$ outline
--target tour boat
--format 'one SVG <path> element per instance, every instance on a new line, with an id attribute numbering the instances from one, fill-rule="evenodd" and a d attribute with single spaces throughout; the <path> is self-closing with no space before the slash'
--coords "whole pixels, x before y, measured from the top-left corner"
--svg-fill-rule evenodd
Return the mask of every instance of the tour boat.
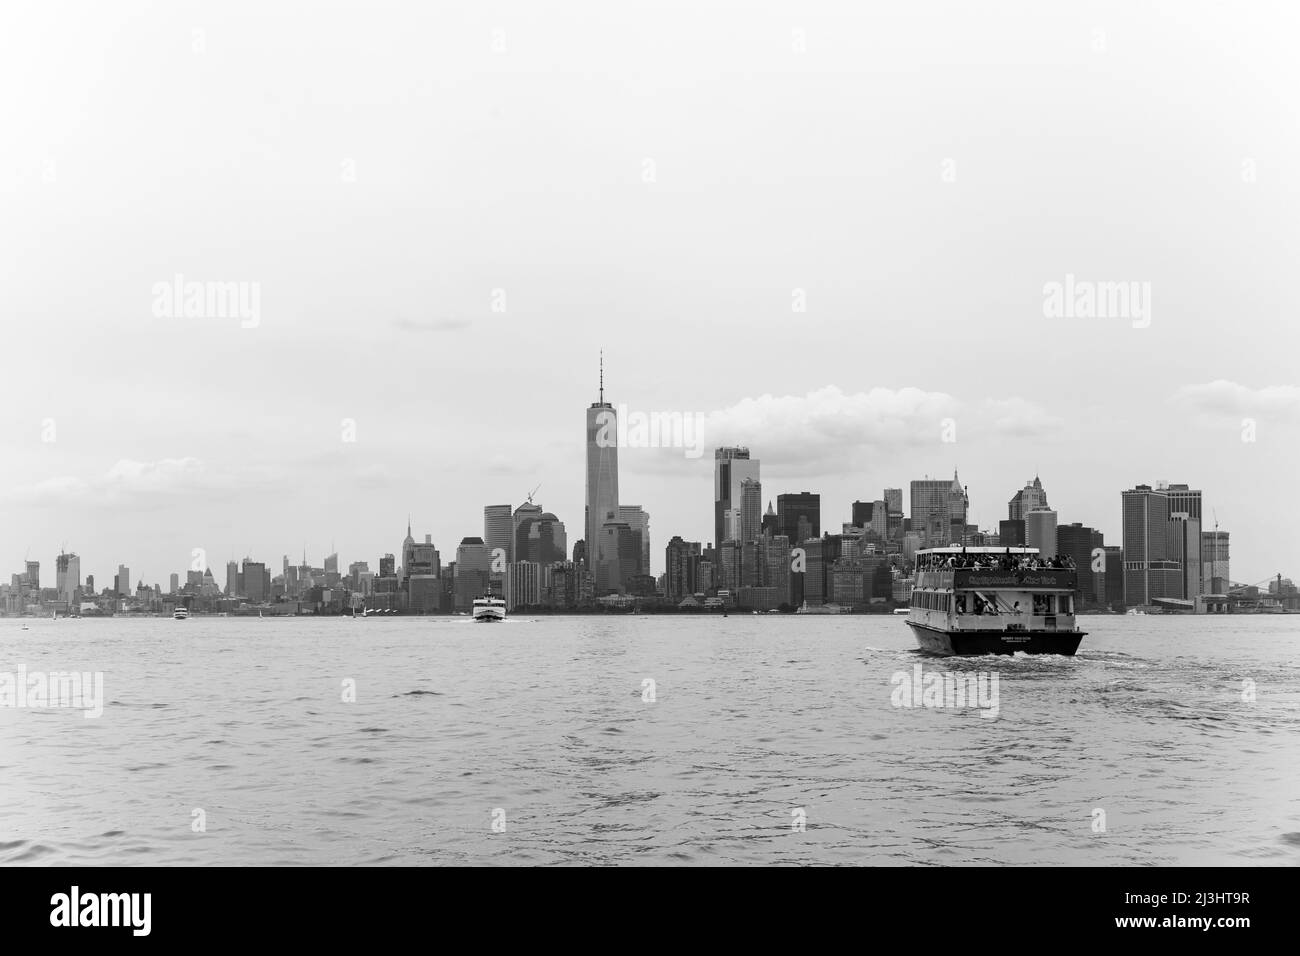
<path id="1" fill-rule="evenodd" d="M 504 600 L 498 597 L 488 596 L 475 599 L 472 605 L 472 614 L 474 622 L 492 622 L 501 621 L 506 618 L 506 605 Z"/>
<path id="2" fill-rule="evenodd" d="M 177 620 L 186 620 L 189 616 L 189 610 L 184 607 L 177 607 L 174 611 L 173 617 Z"/>
<path id="3" fill-rule="evenodd" d="M 1069 558 L 1042 558 L 1036 548 L 1020 547 L 1007 548 L 954 546 L 920 550 L 907 622 L 923 651 L 944 655 L 1009 654 L 1017 653 L 1074 655 L 1085 634 L 1075 627 L 1074 599 L 1078 574 Z"/>

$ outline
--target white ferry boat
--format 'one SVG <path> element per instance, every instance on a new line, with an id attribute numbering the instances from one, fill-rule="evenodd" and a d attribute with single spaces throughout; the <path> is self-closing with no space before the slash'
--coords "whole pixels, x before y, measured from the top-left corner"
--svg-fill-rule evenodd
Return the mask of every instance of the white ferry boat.
<path id="1" fill-rule="evenodd" d="M 1035 548 L 1019 547 L 1010 548 L 953 546 L 917 552 L 917 568 L 907 622 L 923 651 L 944 655 L 1011 654 L 1015 652 L 1074 655 L 1085 634 L 1075 627 L 1074 598 L 1078 573 L 1068 557 L 1043 558 Z"/>
<path id="2" fill-rule="evenodd" d="M 504 600 L 498 597 L 486 596 L 475 599 L 472 606 L 472 616 L 474 622 L 493 622 L 505 620 L 506 616 L 506 605 Z"/>
<path id="3" fill-rule="evenodd" d="M 173 616 L 175 620 L 186 620 L 189 616 L 189 610 L 182 606 L 175 608 Z"/>

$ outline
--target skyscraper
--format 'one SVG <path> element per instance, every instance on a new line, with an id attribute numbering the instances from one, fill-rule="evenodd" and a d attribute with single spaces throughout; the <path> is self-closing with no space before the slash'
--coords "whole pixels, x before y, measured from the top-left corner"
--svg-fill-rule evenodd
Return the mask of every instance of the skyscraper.
<path id="1" fill-rule="evenodd" d="M 454 591 L 454 604 L 456 610 L 470 610 L 474 600 L 488 593 L 490 582 L 491 554 L 482 538 L 476 537 L 467 537 L 462 539 L 456 553 L 456 559 Z"/>
<path id="2" fill-rule="evenodd" d="M 242 573 L 244 585 L 244 595 L 250 603 L 265 603 L 269 597 L 269 593 L 266 587 L 266 568 L 264 563 L 253 562 L 248 558 L 244 558 L 242 565 Z"/>
<path id="3" fill-rule="evenodd" d="M 617 508 L 616 520 L 627 524 L 640 543 L 637 562 L 636 574 L 650 574 L 650 548 L 649 515 L 640 505 L 621 505 Z"/>
<path id="4" fill-rule="evenodd" d="M 512 512 L 512 507 L 508 504 L 484 506 L 484 529 L 483 540 L 487 548 L 495 554 L 499 548 L 505 564 L 514 560 L 514 551 L 513 542 L 515 522 Z"/>
<path id="5" fill-rule="evenodd" d="M 599 400 L 588 407 L 586 415 L 586 456 L 585 537 L 587 562 L 598 582 L 616 577 L 610 574 L 608 566 L 618 561 L 617 553 L 608 553 L 602 548 L 608 548 L 610 539 L 601 533 L 606 523 L 617 521 L 618 503 L 617 415 L 612 405 L 604 401 L 603 386 L 603 355 L 601 356 Z M 606 569 L 602 578 L 602 566 Z"/>
<path id="6" fill-rule="evenodd" d="M 1132 607 L 1152 604 L 1156 598 L 1181 598 L 1183 589 L 1182 569 L 1170 546 L 1169 494 L 1166 488 L 1154 488 L 1149 485 L 1139 485 L 1122 492 L 1122 508 L 1124 575 L 1124 603 Z"/>
<path id="7" fill-rule="evenodd" d="M 809 538 L 819 538 L 821 534 L 820 515 L 820 494 L 805 491 L 803 492 L 777 495 L 777 509 L 781 534 L 785 535 L 789 540 L 791 547 L 798 547 Z"/>
<path id="8" fill-rule="evenodd" d="M 1014 521 L 1023 520 L 1030 511 L 1050 508 L 1045 491 L 1042 485 L 1040 478 L 1036 475 L 1032 482 L 1029 482 L 1011 498 L 1008 504 L 1008 519 Z"/>
<path id="9" fill-rule="evenodd" d="M 59 600 L 73 604 L 76 590 L 81 586 L 79 556 L 74 553 L 60 553 L 56 560 L 56 584 L 59 594 Z"/>
<path id="10" fill-rule="evenodd" d="M 1093 571 L 1093 551 L 1099 549 L 1104 550 L 1103 533 L 1077 522 L 1057 526 L 1057 553 L 1071 558 L 1075 565 L 1077 574 L 1076 601 L 1101 604 L 1105 602 L 1104 585 L 1104 558 L 1097 571 Z"/>
<path id="11" fill-rule="evenodd" d="M 741 540 L 746 543 L 754 541 L 760 536 L 761 528 L 762 504 L 762 489 L 761 482 L 756 478 L 744 478 L 741 483 L 740 508 Z"/>
<path id="12" fill-rule="evenodd" d="M 1171 528 L 1171 556 L 1180 562 L 1182 570 L 1182 598 L 1194 602 L 1202 592 L 1202 491 L 1192 489 L 1186 484 L 1170 484 L 1167 490 L 1169 501 Z"/>
<path id="13" fill-rule="evenodd" d="M 565 526 L 553 513 L 545 512 L 538 505 L 526 505 L 516 509 L 514 516 L 513 558 L 517 561 L 528 561 L 546 566 L 552 563 L 564 561 L 567 556 L 567 536 Z"/>
<path id="14" fill-rule="evenodd" d="M 130 587 L 129 583 L 130 577 L 130 570 L 124 565 L 119 565 L 118 573 L 116 579 L 116 591 L 119 596 L 126 597 L 130 597 Z"/>
<path id="15" fill-rule="evenodd" d="M 232 560 L 227 562 L 226 569 L 226 579 L 225 592 L 226 596 L 237 596 L 239 591 L 238 582 L 239 570 L 238 563 Z"/>
<path id="16" fill-rule="evenodd" d="M 1227 594 L 1230 588 L 1229 565 L 1229 532 L 1216 530 L 1202 532 L 1202 583 L 1201 594 Z"/>
<path id="17" fill-rule="evenodd" d="M 1058 516 L 1056 511 L 1046 508 L 1038 508 L 1028 512 L 1025 516 L 1025 539 L 1028 547 L 1037 549 L 1043 557 L 1053 557 L 1059 553 L 1057 535 Z"/>
<path id="18" fill-rule="evenodd" d="M 665 580 L 665 596 L 670 602 L 679 603 L 686 597 L 694 594 L 696 587 L 696 572 L 701 551 L 701 543 L 686 541 L 679 536 L 673 536 L 665 550 L 666 565 Z"/>
<path id="19" fill-rule="evenodd" d="M 903 512 L 903 494 L 902 489 L 886 488 L 883 492 L 883 500 L 885 501 L 887 514 L 897 514 L 901 515 Z"/>
<path id="20" fill-rule="evenodd" d="M 924 547 L 939 547 L 963 541 L 969 505 L 968 498 L 955 469 L 953 480 L 931 479 L 915 480 L 910 483 L 911 511 L 911 531 L 920 532 Z"/>
<path id="21" fill-rule="evenodd" d="M 720 447 L 715 450 L 714 514 L 715 545 L 727 539 L 726 512 L 733 510 L 740 510 L 742 506 L 742 483 L 747 479 L 760 480 L 760 462 L 756 459 L 751 459 L 749 450 L 744 447 Z"/>

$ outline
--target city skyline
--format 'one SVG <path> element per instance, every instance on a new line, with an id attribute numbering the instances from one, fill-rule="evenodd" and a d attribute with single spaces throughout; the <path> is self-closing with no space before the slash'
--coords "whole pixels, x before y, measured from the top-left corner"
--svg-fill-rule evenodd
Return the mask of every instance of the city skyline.
<path id="1" fill-rule="evenodd" d="M 764 463 L 764 497 L 807 488 L 849 503 L 918 476 L 964 475 L 976 523 L 993 527 L 1012 488 L 1040 471 L 1063 518 L 1120 534 L 1114 491 L 1146 479 L 1195 480 L 1232 530 L 1244 578 L 1292 565 L 1300 515 L 1283 507 L 1300 442 L 1300 395 L 1293 362 L 1300 291 L 1286 281 L 1300 225 L 1293 179 L 1300 139 L 1284 116 L 1300 70 L 1280 31 L 1246 31 L 1226 8 L 1174 20 L 1153 9 L 1109 10 L 1105 25 L 1021 3 L 1016 38 L 977 10 L 952 7 L 919 30 L 910 10 L 816 10 L 748 22 L 712 10 L 650 19 L 618 43 L 575 46 L 569 22 L 503 11 L 507 53 L 492 49 L 490 18 L 476 13 L 450 31 L 433 12 L 416 12 L 400 35 L 327 8 L 305 23 L 274 17 L 248 32 L 237 2 L 209 26 L 199 54 L 184 10 L 159 9 L 148 30 L 109 8 L 87 9 L 57 52 L 16 45 L 3 67 L 44 96 L 14 101 L 0 184 L 6 217 L 5 354 L 0 390 L 0 554 L 12 567 L 29 551 L 51 560 L 65 540 L 102 580 L 121 562 L 160 582 L 198 546 L 220 559 L 337 547 L 350 555 L 384 554 L 408 513 L 446 550 L 477 529 L 481 504 L 520 501 L 535 484 L 576 541 L 583 523 L 582 440 L 570 411 L 591 404 L 601 346 L 614 405 L 699 415 L 709 428 L 703 459 L 620 448 L 620 494 L 652 513 L 659 538 L 709 539 L 712 516 L 699 504 L 713 446 L 748 445 Z M 155 287 L 194 281 L 258 283 L 257 320 L 155 314 Z M 1149 283 L 1140 314 L 1128 318 L 1049 307 L 1053 291 L 1091 284 Z M 118 44 L 120 94 L 84 111 L 108 37 Z M 552 67 L 559 52 L 613 82 L 590 85 Z M 370 36 L 342 76 L 330 39 Z M 30 27 L 61 30 L 54 12 L 32 10 Z M 900 76 L 917 78 L 905 100 L 883 94 Z M 612 14 L 594 6 L 582 20 L 598 31 Z M 1030 116 L 1037 134 L 1028 140 L 994 132 L 1022 128 Z M 1153 222 L 1179 241 L 1150 243 Z M 444 130 L 467 130 L 449 150 Z M 211 103 L 199 127 L 192 103 Z M 1148 50 L 1171 57 L 1153 70 Z M 31 240 L 57 232 L 63 246 Z"/>
<path id="2" fill-rule="evenodd" d="M 774 501 L 796 498 L 810 489 L 762 489 L 760 460 L 745 445 L 725 445 L 714 448 L 712 456 L 700 455 L 697 445 L 708 437 L 714 425 L 712 417 L 705 417 L 692 438 L 695 445 L 686 444 L 679 427 L 675 441 L 679 447 L 671 447 L 674 439 L 667 429 L 663 429 L 663 447 L 647 447 L 660 445 L 658 430 L 629 435 L 627 424 L 617 416 L 627 406 L 607 401 L 603 351 L 599 357 L 597 397 L 586 409 L 586 500 L 584 526 L 590 530 L 594 525 L 617 522 L 621 527 L 629 515 L 640 511 L 642 520 L 655 514 L 655 507 L 642 512 L 639 506 L 622 506 L 619 502 L 619 450 L 624 450 L 624 460 L 639 453 L 655 460 L 658 469 L 695 465 L 698 472 L 700 462 L 712 462 L 713 492 L 712 530 L 725 536 L 727 528 L 741 528 L 741 489 L 751 484 L 759 496 L 755 513 L 744 515 L 745 527 L 756 527 L 763 510 Z M 969 486 L 958 477 L 959 469 L 954 468 L 952 479 L 942 477 L 904 478 L 901 483 L 907 490 L 909 504 L 904 514 L 911 520 L 920 508 L 928 513 L 932 524 L 947 526 L 951 517 L 951 531 L 970 522 L 981 530 L 997 532 L 1003 520 L 996 518 L 986 521 L 982 518 L 990 509 L 972 504 Z M 546 482 L 538 481 L 519 504 L 482 504 L 483 539 L 490 550 L 495 546 L 504 546 L 509 560 L 515 560 L 515 533 L 523 508 L 529 516 L 542 514 L 542 505 L 533 501 L 533 495 Z M 1113 530 L 1105 522 L 1089 521 L 1084 516 L 1097 513 L 1094 502 L 1087 502 L 1077 511 L 1070 509 L 1063 515 L 1058 508 L 1051 508 L 1051 539 L 1055 541 L 1055 527 L 1058 520 L 1096 528 L 1110 541 L 1120 541 L 1122 530 L 1123 507 L 1118 508 Z M 1004 508 L 1008 516 L 1020 514 L 1027 518 L 1031 509 L 1048 506 L 1040 475 L 1036 467 L 1033 479 L 1012 493 Z M 828 534 L 851 520 L 861 502 L 856 499 L 840 503 L 840 511 L 832 500 L 826 502 L 830 510 L 820 511 L 821 533 Z M 666 568 L 663 548 L 654 546 L 655 538 L 641 541 L 645 573 L 658 577 Z M 196 560 L 195 549 L 201 549 L 209 566 L 252 557 L 252 550 L 215 559 L 204 544 L 194 544 L 189 551 L 189 561 L 179 567 L 183 570 L 191 568 Z M 956 420 L 948 416 L 940 422 L 939 445 L 955 453 L 961 445 L 956 439 Z M 673 536 L 714 544 L 720 543 L 715 537 L 694 535 L 685 527 L 665 527 L 656 519 L 663 541 Z M 145 571 L 134 570 L 137 581 L 159 584 L 176 572 L 169 568 L 156 577 Z M 1240 535 L 1233 541 L 1238 564 L 1252 562 Z M 1196 535 L 1207 526 L 1201 521 L 1200 494 L 1197 490 L 1194 519 Z M 1045 540 L 1037 530 L 1025 530 L 1026 543 L 1042 545 Z M 590 503 L 599 499 L 606 512 L 604 521 L 598 523 Z M 376 560 L 387 551 L 381 547 L 378 551 L 358 552 L 359 560 Z M 610 572 L 600 572 L 594 559 L 589 558 L 600 589 Z M 658 415 L 671 415 L 680 418 L 691 413 L 678 411 L 645 413 L 638 411 L 646 419 Z M 412 518 L 408 511 L 407 520 L 408 541 L 395 552 L 403 557 L 410 542 Z M 903 496 L 904 491 L 881 485 L 879 494 Z M 545 513 L 553 514 L 563 532 L 564 517 L 552 508 Z M 1283 566 L 1259 576 L 1258 581 L 1287 570 Z M 444 517 L 439 526 L 445 528 L 455 527 L 454 519 Z M 439 539 L 432 531 L 424 531 L 425 536 L 436 547 Z M 504 587 L 504 575 L 497 573 L 492 576 L 498 587 Z M 329 551 L 337 558 L 338 550 L 332 533 Z M 1253 583 L 1252 571 L 1237 580 Z M 606 538 L 616 542 L 617 531 L 612 528 Z M 938 528 L 921 529 L 914 524 L 913 529 L 934 534 Z M 782 461 L 773 462 L 778 473 L 783 473 Z M 138 567 L 129 563 L 119 564 L 117 569 Z M 467 537 L 462 534 L 442 541 L 461 540 Z M 1223 511 L 1231 514 L 1235 509 L 1225 503 Z M 97 580 L 113 581 L 113 573 Z M 81 562 L 87 560 L 84 553 L 76 552 Z M 1224 532 L 1234 530 L 1225 523 Z M 626 591 L 627 581 L 618 585 Z M 753 511 L 755 503 L 752 499 L 748 504 Z M 696 520 L 689 527 L 699 527 Z M 1031 522 L 1035 529 L 1041 522 Z"/>

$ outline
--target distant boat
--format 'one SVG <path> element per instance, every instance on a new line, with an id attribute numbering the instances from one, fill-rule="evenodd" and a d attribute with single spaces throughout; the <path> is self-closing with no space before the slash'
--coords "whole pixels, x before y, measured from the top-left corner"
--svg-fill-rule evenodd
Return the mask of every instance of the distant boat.
<path id="1" fill-rule="evenodd" d="M 506 605 L 504 600 L 498 597 L 487 596 L 474 599 L 472 606 L 472 613 L 474 622 L 494 622 L 506 620 Z"/>
<path id="2" fill-rule="evenodd" d="M 182 606 L 176 608 L 173 614 L 173 618 L 177 620 L 187 620 L 190 613 L 188 609 Z"/>

